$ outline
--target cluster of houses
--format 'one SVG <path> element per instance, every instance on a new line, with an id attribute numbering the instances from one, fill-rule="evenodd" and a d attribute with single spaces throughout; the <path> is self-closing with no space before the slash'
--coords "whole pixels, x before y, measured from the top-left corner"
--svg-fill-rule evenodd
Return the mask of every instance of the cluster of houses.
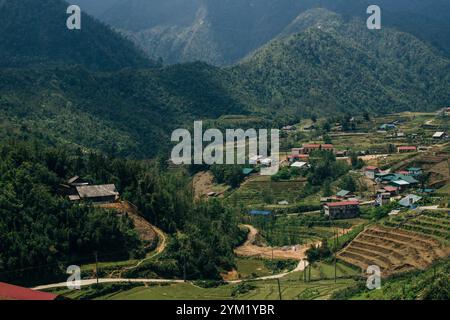
<path id="1" fill-rule="evenodd" d="M 368 166 L 363 171 L 364 175 L 375 182 L 378 187 L 376 193 L 374 205 L 381 206 L 391 203 L 392 199 L 399 200 L 399 206 L 405 208 L 415 208 L 419 202 L 424 198 L 414 194 L 407 194 L 402 197 L 402 194 L 410 188 L 419 185 L 418 177 L 423 173 L 421 168 L 413 167 L 394 173 L 388 172 L 384 172 L 378 168 L 373 166 Z M 325 215 L 333 219 L 344 219 L 359 217 L 359 212 L 360 202 L 352 192 L 345 190 L 341 190 L 335 196 L 321 199 Z"/>
<path id="2" fill-rule="evenodd" d="M 414 208 L 417 202 L 422 201 L 422 197 L 413 194 L 409 194 L 402 198 L 401 194 L 404 193 L 413 187 L 417 187 L 419 183 L 419 178 L 423 173 L 422 168 L 416 167 L 411 167 L 407 169 L 393 173 L 383 171 L 376 167 L 372 166 L 369 166 L 364 169 L 364 175 L 375 182 L 380 188 L 377 190 L 375 203 L 378 205 L 385 205 L 390 203 L 393 198 L 400 200 L 399 205 L 406 208 Z M 431 190 L 427 189 L 422 191 L 424 192 L 433 191 Z"/>
<path id="3" fill-rule="evenodd" d="M 114 184 L 95 185 L 91 185 L 90 183 L 83 180 L 79 176 L 75 176 L 68 180 L 66 184 L 62 184 L 61 186 L 64 191 L 64 193 L 68 196 L 69 200 L 74 202 L 81 201 L 89 202 L 97 204 L 114 203 L 119 199 L 119 193 L 116 188 Z"/>

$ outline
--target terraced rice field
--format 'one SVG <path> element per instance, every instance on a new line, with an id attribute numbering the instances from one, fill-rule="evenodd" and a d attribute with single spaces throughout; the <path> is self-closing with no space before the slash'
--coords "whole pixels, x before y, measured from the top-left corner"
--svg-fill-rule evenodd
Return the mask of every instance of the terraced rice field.
<path id="1" fill-rule="evenodd" d="M 411 219 L 396 218 L 385 222 L 385 226 L 376 226 L 368 228 L 360 234 L 345 248 L 338 254 L 338 258 L 346 262 L 366 270 L 369 265 L 378 265 L 382 271 L 383 276 L 408 271 L 415 269 L 424 269 L 436 260 L 447 257 L 450 253 L 450 246 L 447 244 L 450 236 L 450 220 L 447 216 L 435 213 L 425 213 Z"/>

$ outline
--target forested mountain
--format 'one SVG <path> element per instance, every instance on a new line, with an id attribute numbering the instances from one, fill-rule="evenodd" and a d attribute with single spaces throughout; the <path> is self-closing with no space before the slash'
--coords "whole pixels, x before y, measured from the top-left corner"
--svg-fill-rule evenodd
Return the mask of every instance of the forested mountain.
<path id="1" fill-rule="evenodd" d="M 217 202 L 194 202 L 190 177 L 182 172 L 169 172 L 156 161 L 151 163 L 107 157 L 94 152 L 84 152 L 80 150 L 70 150 L 62 146 L 54 148 L 34 141 L 24 141 L 20 139 L 11 139 L 0 143 L 0 281 L 26 284 L 67 279 L 66 268 L 70 265 L 79 265 L 92 262 L 96 251 L 101 261 L 144 257 L 145 252 L 129 217 L 86 204 L 73 203 L 58 194 L 59 184 L 76 174 L 93 183 L 115 183 L 123 199 L 133 201 L 148 221 L 158 226 L 171 236 L 157 275 L 163 273 L 168 277 L 183 277 L 183 267 L 188 278 L 220 279 L 220 272 L 234 268 L 233 248 L 243 241 L 243 236 L 238 227 L 238 212 Z M 155 276 L 151 267 L 147 267 L 146 272 Z"/>
<path id="2" fill-rule="evenodd" d="M 0 5 L 0 67 L 23 67 L 53 64 L 54 65 L 80 64 L 90 69 L 99 70 L 116 70 L 128 67 L 147 67 L 152 65 L 145 55 L 130 42 L 113 31 L 108 27 L 85 14 L 82 15 L 81 30 L 69 30 L 66 25 L 66 21 L 69 16 L 66 12 L 68 4 L 60 0 L 1 0 Z"/>
<path id="3" fill-rule="evenodd" d="M 373 112 L 388 112 L 404 110 L 432 110 L 448 103 L 450 96 L 450 60 L 440 56 L 432 49 L 411 35 L 388 28 L 375 31 L 365 29 L 365 21 L 355 18 L 347 22 L 343 17 L 324 9 L 313 9 L 302 14 L 274 40 L 263 48 L 250 56 L 242 63 L 232 68 L 235 72 L 236 78 L 241 79 L 241 86 L 253 94 L 258 104 L 272 106 L 268 109 L 291 108 L 332 113 L 337 111 L 348 112 L 358 112 L 362 110 Z"/>
<path id="4" fill-rule="evenodd" d="M 2 118 L 0 129 L 3 135 L 21 134 L 36 137 L 50 144 L 67 144 L 100 151 L 117 156 L 144 158 L 168 151 L 170 144 L 170 133 L 177 128 L 189 128 L 194 120 L 216 119 L 224 115 L 244 115 L 252 113 L 252 117 L 260 117 L 269 122 L 278 119 L 274 126 L 282 125 L 285 116 L 309 116 L 314 113 L 359 112 L 366 110 L 375 112 L 396 111 L 409 109 L 432 110 L 449 102 L 449 61 L 415 37 L 388 27 L 378 31 L 367 31 L 364 20 L 350 19 L 324 9 L 313 9 L 300 14 L 279 32 L 275 40 L 250 55 L 240 64 L 227 68 L 219 68 L 200 63 L 138 69 L 141 63 L 128 60 L 134 67 L 113 72 L 100 72 L 88 69 L 119 67 L 122 56 L 122 46 L 133 52 L 133 47 L 112 32 L 103 33 L 106 40 L 119 49 L 111 51 L 112 60 L 92 58 L 104 47 L 94 46 L 88 50 L 77 51 L 78 59 L 61 57 L 61 61 L 50 59 L 54 52 L 50 50 L 47 57 L 39 56 L 46 44 L 66 44 L 58 32 L 49 32 L 44 22 L 45 41 L 30 41 L 21 51 L 15 39 L 4 37 L 3 46 L 18 49 L 17 58 L 29 63 L 40 61 L 40 68 L 24 68 L 27 63 L 15 69 L 0 69 L 0 114 Z M 5 19 L 2 23 L 10 25 L 10 34 L 25 34 L 23 26 Z M 19 11 L 15 13 L 26 26 L 33 16 L 27 11 Z M 60 11 L 62 2 L 54 0 L 44 0 L 47 5 L 54 4 Z M 3 56 L 7 65 L 14 65 L 13 55 Z M 105 27 L 92 20 L 93 26 L 105 31 Z M 52 61 L 58 61 L 61 66 L 55 67 Z"/>
<path id="5" fill-rule="evenodd" d="M 397 28 L 402 31 L 407 31 L 450 57 L 450 40 L 448 36 L 450 29 L 450 2 L 445 0 L 380 0 L 375 3 L 369 0 L 192 0 L 117 0 L 106 3 L 101 0 L 89 0 L 89 4 L 81 2 L 87 10 L 103 21 L 122 31 L 135 41 L 154 59 L 162 57 L 166 63 L 184 62 L 199 60 L 219 65 L 235 63 L 243 57 L 273 39 L 300 14 L 312 8 L 325 8 L 343 15 L 349 19 L 353 17 L 368 18 L 366 10 L 369 5 L 376 4 L 382 8 L 383 26 Z"/>
<path id="6" fill-rule="evenodd" d="M 170 145 L 170 133 L 177 128 L 189 128 L 196 119 L 217 118 L 225 114 L 245 114 L 248 109 L 231 90 L 225 71 L 200 63 L 168 67 L 161 69 L 125 70 L 113 73 L 96 73 L 81 67 L 52 68 L 33 70 L 16 69 L 0 70 L 0 112 L 3 122 L 0 128 L 7 132 L 21 131 L 36 136 L 49 143 L 66 143 L 120 156 L 141 158 L 156 155 Z"/>

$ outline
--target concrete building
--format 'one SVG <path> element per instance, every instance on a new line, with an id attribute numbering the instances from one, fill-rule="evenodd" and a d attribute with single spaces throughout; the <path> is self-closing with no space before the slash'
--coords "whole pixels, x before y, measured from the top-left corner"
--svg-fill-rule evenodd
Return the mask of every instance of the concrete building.
<path id="1" fill-rule="evenodd" d="M 325 215 L 333 219 L 348 219 L 358 217 L 360 212 L 359 209 L 359 201 L 344 201 L 342 202 L 332 202 L 324 204 L 324 211 Z"/>

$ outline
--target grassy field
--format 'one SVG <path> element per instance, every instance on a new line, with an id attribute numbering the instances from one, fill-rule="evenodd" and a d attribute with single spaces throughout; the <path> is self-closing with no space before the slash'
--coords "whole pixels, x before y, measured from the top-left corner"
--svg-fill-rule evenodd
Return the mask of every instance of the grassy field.
<path id="1" fill-rule="evenodd" d="M 290 203 L 296 202 L 299 192 L 306 183 L 300 179 L 288 181 L 273 182 L 269 176 L 256 176 L 246 182 L 230 196 L 230 200 L 239 204 L 241 204 L 247 207 L 260 207 L 286 200 Z"/>
<path id="2" fill-rule="evenodd" d="M 335 232 L 344 229 L 348 229 L 365 222 L 365 220 L 357 218 L 357 219 L 336 220 L 330 221 L 324 218 L 321 213 L 304 214 L 287 216 L 280 216 L 272 218 L 268 220 L 258 217 L 252 218 L 249 223 L 253 225 L 259 230 L 262 237 L 270 246 L 280 246 L 302 244 L 328 239 L 333 237 Z"/>
<path id="3" fill-rule="evenodd" d="M 393 278 L 382 281 L 380 290 L 369 290 L 361 286 L 361 288 L 354 293 L 349 295 L 347 298 L 353 300 L 404 300 L 431 299 L 450 300 L 450 282 L 449 278 L 450 272 L 450 259 L 436 264 L 435 266 L 429 268 L 425 271 L 418 271 L 409 273 Z"/>
<path id="4" fill-rule="evenodd" d="M 436 191 L 436 193 L 437 195 L 441 195 L 445 196 L 450 197 L 450 183 L 446 185 Z"/>
<path id="5" fill-rule="evenodd" d="M 239 257 L 235 259 L 240 279 L 247 279 L 264 276 L 271 275 L 272 271 L 268 269 L 266 265 L 262 259 L 254 258 L 243 258 Z"/>
<path id="6" fill-rule="evenodd" d="M 238 284 L 228 284 L 210 288 L 203 288 L 190 283 L 172 284 L 157 284 L 144 286 L 136 284 L 108 284 L 97 286 L 85 287 L 78 291 L 70 291 L 66 289 L 51 290 L 53 292 L 74 299 L 121 300 L 246 300 L 279 300 L 278 284 L 276 280 L 268 280 L 266 281 L 249 281 Z M 294 300 L 327 299 L 335 292 L 352 286 L 356 284 L 354 277 L 360 275 L 357 270 L 339 262 L 337 262 L 337 282 L 334 281 L 334 265 L 330 263 L 315 263 L 311 268 L 311 272 L 306 271 L 308 281 L 304 283 L 304 271 L 291 273 L 280 280 L 281 291 L 283 300 Z M 240 259 L 237 264 L 242 268 L 241 272 L 250 272 L 251 268 L 258 267 L 258 262 L 252 259 Z"/>

